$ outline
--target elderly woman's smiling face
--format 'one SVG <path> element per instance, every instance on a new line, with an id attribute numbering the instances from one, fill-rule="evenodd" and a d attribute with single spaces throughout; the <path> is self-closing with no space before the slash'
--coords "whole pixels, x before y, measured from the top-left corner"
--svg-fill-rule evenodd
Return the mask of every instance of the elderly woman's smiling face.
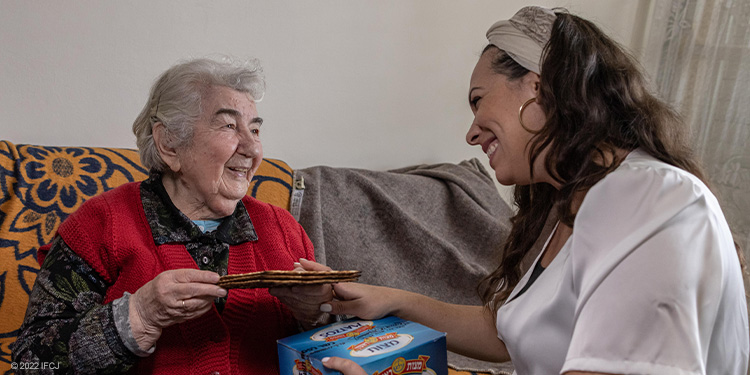
<path id="1" fill-rule="evenodd" d="M 165 173 L 163 180 L 165 188 L 176 207 L 192 220 L 215 219 L 231 215 L 240 199 L 244 197 L 254 174 L 261 162 L 263 154 L 260 138 L 260 127 L 263 121 L 258 116 L 254 99 L 248 94 L 224 86 L 213 86 L 204 93 L 202 103 L 202 114 L 194 126 L 192 141 L 186 146 L 173 149 L 171 153 L 161 153 L 163 159 L 174 173 Z"/>

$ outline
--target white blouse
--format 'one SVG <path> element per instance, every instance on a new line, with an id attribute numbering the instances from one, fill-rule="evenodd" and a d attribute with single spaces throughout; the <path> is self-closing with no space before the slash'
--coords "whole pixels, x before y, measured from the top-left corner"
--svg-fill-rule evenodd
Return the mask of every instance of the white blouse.
<path id="1" fill-rule="evenodd" d="M 741 270 L 729 228 L 716 199 L 704 184 L 693 175 L 659 161 L 640 150 L 634 150 L 618 168 L 592 187 L 585 197 L 574 223 L 574 231 L 556 257 L 524 294 L 514 298 L 528 280 L 531 270 L 523 277 L 497 315 L 498 336 L 506 345 L 518 374 L 560 374 L 572 370 L 624 374 L 747 374 L 750 332 Z"/>

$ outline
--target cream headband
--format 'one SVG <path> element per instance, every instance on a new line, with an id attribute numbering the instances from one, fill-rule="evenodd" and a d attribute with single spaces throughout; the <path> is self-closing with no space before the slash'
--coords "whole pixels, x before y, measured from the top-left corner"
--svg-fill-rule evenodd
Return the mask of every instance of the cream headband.
<path id="1" fill-rule="evenodd" d="M 515 61 L 525 68 L 540 75 L 540 62 L 543 49 L 550 38 L 551 29 L 556 16 L 551 9 L 535 6 L 528 6 L 519 10 L 511 19 L 499 21 L 491 26 L 486 35 L 489 43 L 504 51 Z"/>

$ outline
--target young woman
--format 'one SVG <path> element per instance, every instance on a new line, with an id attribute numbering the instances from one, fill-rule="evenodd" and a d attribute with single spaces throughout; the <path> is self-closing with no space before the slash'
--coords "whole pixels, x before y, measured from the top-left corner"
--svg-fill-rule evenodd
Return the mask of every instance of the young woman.
<path id="1" fill-rule="evenodd" d="M 371 319 L 393 314 L 447 332 L 449 350 L 488 361 L 512 361 L 518 374 L 746 374 L 750 337 L 740 257 L 719 204 L 710 190 L 685 138 L 686 130 L 676 114 L 664 103 L 650 93 L 634 59 L 592 23 L 570 14 L 537 7 L 525 7 L 509 20 L 497 22 L 487 33 L 489 42 L 472 75 L 468 100 L 475 117 L 466 137 L 469 144 L 483 147 L 499 182 L 515 186 L 515 199 L 518 209 L 499 267 L 480 285 L 486 306 L 456 306 L 404 291 L 358 284 L 334 285 L 337 300 L 320 306 L 323 311 Z M 560 219 L 531 270 L 523 274 L 519 263 L 537 239 L 550 214 Z M 351 375 L 363 373 L 355 363 L 341 358 L 329 358 L 325 365 Z"/>

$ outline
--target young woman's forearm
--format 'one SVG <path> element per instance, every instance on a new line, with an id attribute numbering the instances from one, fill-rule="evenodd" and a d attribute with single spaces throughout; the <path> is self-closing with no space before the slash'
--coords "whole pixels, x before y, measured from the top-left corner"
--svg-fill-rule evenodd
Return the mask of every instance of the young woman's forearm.
<path id="1" fill-rule="evenodd" d="M 451 304 L 439 301 L 423 295 L 404 291 L 395 293 L 393 314 L 403 319 L 414 321 L 447 334 L 448 350 L 470 357 L 491 362 L 503 362 L 509 360 L 508 352 L 503 342 L 498 338 L 492 313 L 482 306 L 474 306 Z"/>

